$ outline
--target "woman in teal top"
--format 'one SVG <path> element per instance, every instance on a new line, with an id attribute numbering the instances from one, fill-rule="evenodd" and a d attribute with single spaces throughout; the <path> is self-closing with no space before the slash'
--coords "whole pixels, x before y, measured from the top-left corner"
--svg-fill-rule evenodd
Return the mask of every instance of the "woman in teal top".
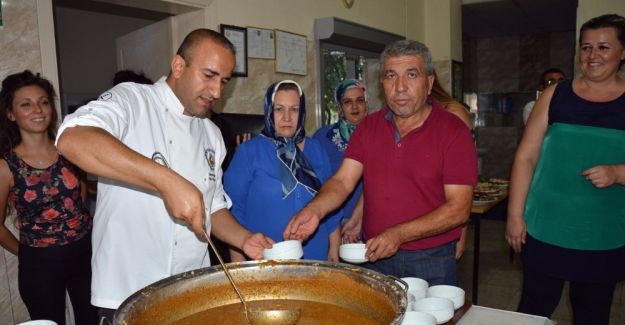
<path id="1" fill-rule="evenodd" d="M 618 15 L 604 15 L 590 20 L 583 25 L 580 32 L 580 67 L 583 74 L 579 78 L 548 87 L 539 98 L 530 117 L 513 165 L 506 237 L 513 250 L 522 251 L 524 280 L 519 311 L 549 317 L 558 305 L 565 280 L 570 282 L 569 292 L 573 314 L 573 324 L 609 324 L 611 303 L 616 283 L 625 279 L 625 83 L 617 74 L 625 59 L 625 18 Z"/>
<path id="2" fill-rule="evenodd" d="M 293 81 L 285 80 L 270 86 L 264 99 L 265 126 L 260 136 L 255 137 L 241 144 L 235 154 L 224 177 L 225 190 L 233 201 L 232 213 L 242 225 L 251 230 L 263 232 L 277 242 L 282 240 L 282 234 L 291 217 L 308 203 L 318 192 L 322 183 L 332 175 L 331 166 L 326 153 L 317 140 L 305 136 L 304 123 L 306 113 L 305 108 L 305 97 L 299 85 Z M 340 240 L 335 240 L 330 245 L 330 234 L 338 235 L 337 226 L 342 215 L 339 211 L 321 225 L 317 233 L 304 243 L 304 258 L 309 259 L 338 261 L 338 247 Z M 242 256 L 231 250 L 232 261 L 242 260 Z"/>

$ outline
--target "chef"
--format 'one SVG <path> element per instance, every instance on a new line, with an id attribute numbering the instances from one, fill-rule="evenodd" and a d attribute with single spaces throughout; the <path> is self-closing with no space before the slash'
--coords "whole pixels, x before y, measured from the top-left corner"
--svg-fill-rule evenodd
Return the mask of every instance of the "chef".
<path id="1" fill-rule="evenodd" d="M 170 73 L 152 85 L 123 83 L 102 94 L 98 99 L 83 106 L 64 120 L 57 137 L 58 151 L 85 171 L 99 176 L 97 204 L 93 230 L 93 273 L 91 303 L 98 307 L 101 319 L 111 321 L 115 310 L 132 293 L 153 282 L 178 273 L 210 265 L 206 242 L 202 239 L 204 230 L 213 234 L 225 242 L 240 249 L 252 259 L 261 259 L 263 249 L 272 247 L 273 241 L 259 233 L 253 234 L 238 223 L 229 212 L 231 201 L 223 190 L 221 165 L 226 153 L 223 139 L 219 130 L 207 117 L 215 101 L 219 99 L 224 86 L 230 79 L 235 63 L 235 51 L 233 45 L 220 34 L 208 29 L 199 29 L 190 33 L 185 39 L 172 60 Z"/>

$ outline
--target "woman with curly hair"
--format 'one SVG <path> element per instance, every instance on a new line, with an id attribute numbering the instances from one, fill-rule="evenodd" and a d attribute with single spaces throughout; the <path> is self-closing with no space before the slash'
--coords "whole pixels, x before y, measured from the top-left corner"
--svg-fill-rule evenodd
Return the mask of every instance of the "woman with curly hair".
<path id="1" fill-rule="evenodd" d="M 91 260 L 91 242 L 90 238 L 92 219 L 85 205 L 86 189 L 79 181 L 79 170 L 57 153 L 54 143 L 58 118 L 54 102 L 55 94 L 53 87 L 49 81 L 27 70 L 8 76 L 3 80 L 0 92 L 0 245 L 19 257 L 18 284 L 19 291 L 32 319 L 50 319 L 61 325 L 65 324 L 65 296 L 68 291 L 74 310 L 76 324 L 97 324 L 97 310 L 90 304 Z M 16 211 L 19 241 L 4 224 L 10 207 Z"/>

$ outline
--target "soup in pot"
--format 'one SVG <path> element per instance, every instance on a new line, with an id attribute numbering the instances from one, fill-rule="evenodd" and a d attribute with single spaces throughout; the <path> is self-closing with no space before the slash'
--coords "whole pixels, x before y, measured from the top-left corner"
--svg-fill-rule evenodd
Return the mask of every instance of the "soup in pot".
<path id="1" fill-rule="evenodd" d="M 381 325 L 381 324 L 367 317 L 352 310 L 332 304 L 312 301 L 296 300 L 260 300 L 248 302 L 248 308 L 255 310 L 282 309 L 301 309 L 301 314 L 298 325 L 325 325 L 348 324 L 371 325 Z M 244 309 L 242 303 L 236 303 L 213 308 L 190 315 L 173 323 L 172 325 L 220 324 L 221 325 L 247 325 L 248 323 L 245 317 Z"/>

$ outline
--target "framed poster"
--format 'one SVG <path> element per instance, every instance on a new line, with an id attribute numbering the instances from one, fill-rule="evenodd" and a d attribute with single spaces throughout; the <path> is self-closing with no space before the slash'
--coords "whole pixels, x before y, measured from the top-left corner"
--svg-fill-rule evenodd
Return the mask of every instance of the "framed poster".
<path id="1" fill-rule="evenodd" d="M 248 58 L 275 59 L 275 52 L 274 31 L 269 29 L 264 29 L 252 27 L 247 27 L 247 38 Z"/>
<path id="2" fill-rule="evenodd" d="M 240 76 L 247 77 L 247 72 L 248 68 L 247 61 L 247 32 L 246 28 L 229 25 L 224 25 L 220 25 L 220 30 L 221 34 L 227 38 L 234 46 L 236 50 L 236 64 L 232 76 Z"/>
<path id="3" fill-rule="evenodd" d="M 303 75 L 307 75 L 307 41 L 305 36 L 279 30 L 275 30 L 276 54 L 276 60 L 275 64 L 276 72 Z"/>

